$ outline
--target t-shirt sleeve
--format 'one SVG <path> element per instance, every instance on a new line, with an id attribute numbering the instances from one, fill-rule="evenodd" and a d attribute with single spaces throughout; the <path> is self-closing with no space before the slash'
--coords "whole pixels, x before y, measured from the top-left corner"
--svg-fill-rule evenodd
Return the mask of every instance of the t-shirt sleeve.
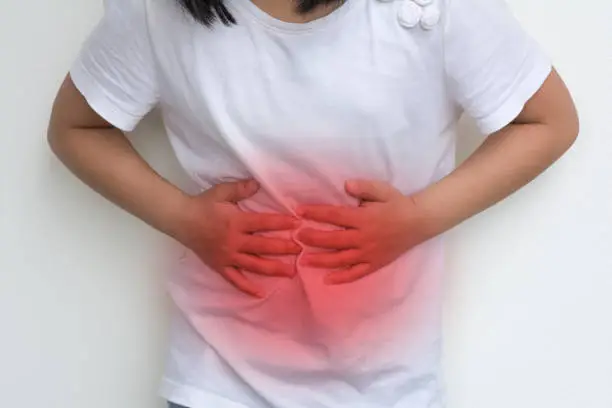
<path id="1" fill-rule="evenodd" d="M 85 98 L 92 109 L 111 124 L 124 131 L 131 131 L 156 104 L 158 100 L 158 92 L 155 67 L 147 25 L 145 4 L 144 0 L 106 0 L 104 4 L 105 12 L 102 19 L 86 41 L 70 71 L 70 75 L 77 88 Z"/>
<path id="2" fill-rule="evenodd" d="M 480 130 L 485 134 L 496 132 L 510 123 L 519 115 L 525 104 L 539 89 L 552 70 L 551 62 L 533 38 L 525 32 L 503 0 L 446 0 L 446 18 L 444 24 L 444 54 L 447 79 L 453 97 L 468 115 L 474 118 Z"/>

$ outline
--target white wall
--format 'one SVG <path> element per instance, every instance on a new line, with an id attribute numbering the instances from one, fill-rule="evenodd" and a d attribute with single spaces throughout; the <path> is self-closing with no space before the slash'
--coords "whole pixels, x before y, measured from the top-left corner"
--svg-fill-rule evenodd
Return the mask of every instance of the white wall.
<path id="1" fill-rule="evenodd" d="M 45 130 L 52 98 L 79 45 L 101 14 L 101 0 L 0 0 L 0 132 L 0 406 L 30 408 L 147 408 L 161 406 L 155 395 L 164 355 L 166 315 L 159 250 L 164 239 L 81 186 L 50 154 L 45 142 Z M 450 233 L 453 239 L 447 308 L 447 375 L 452 408 L 517 408 L 612 408 L 612 126 L 612 3 L 602 0 L 586 2 L 563 0 L 514 0 L 510 2 L 528 28 L 548 50 L 575 96 L 582 118 L 582 136 L 569 154 L 537 181 L 507 201 Z M 156 119 L 150 119 L 133 138 L 161 172 L 178 181 L 181 176 Z M 463 155 L 479 140 L 472 136 L 466 139 Z"/>

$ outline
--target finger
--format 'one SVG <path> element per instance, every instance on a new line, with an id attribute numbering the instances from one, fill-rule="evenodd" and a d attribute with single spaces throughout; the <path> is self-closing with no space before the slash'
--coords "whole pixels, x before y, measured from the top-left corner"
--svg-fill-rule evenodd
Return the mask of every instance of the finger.
<path id="1" fill-rule="evenodd" d="M 252 197 L 259 189 L 259 184 L 253 180 L 245 180 L 241 181 L 223 183 L 216 185 L 209 190 L 217 202 L 232 202 L 236 203 L 245 199 Z"/>
<path id="2" fill-rule="evenodd" d="M 394 196 L 401 195 L 400 192 L 389 184 L 385 182 L 373 180 L 348 180 L 345 185 L 345 189 L 350 196 L 364 201 L 381 202 L 386 202 L 392 199 Z"/>
<path id="3" fill-rule="evenodd" d="M 358 223 L 358 209 L 354 208 L 325 205 L 306 205 L 298 208 L 297 212 L 302 218 L 315 221 L 343 227 L 356 227 Z"/>
<path id="4" fill-rule="evenodd" d="M 252 282 L 240 271 L 234 267 L 225 267 L 222 276 L 239 290 L 249 295 L 256 297 L 261 298 L 265 297 L 265 292 L 260 288 Z"/>
<path id="5" fill-rule="evenodd" d="M 337 285 L 349 283 L 356 281 L 363 278 L 371 273 L 371 268 L 369 264 L 357 264 L 348 269 L 340 271 L 335 271 L 328 274 L 325 279 L 325 283 L 328 285 Z"/>
<path id="6" fill-rule="evenodd" d="M 310 246 L 327 249 L 347 249 L 359 247 L 359 242 L 360 232 L 357 230 L 327 231 L 321 231 L 310 228 L 305 228 L 298 233 L 297 237 L 302 244 Z"/>
<path id="7" fill-rule="evenodd" d="M 253 213 L 244 213 L 240 221 L 242 225 L 241 224 L 240 231 L 249 233 L 271 231 L 293 230 L 300 226 L 300 221 L 294 217 L 289 215 L 277 214 Z"/>
<path id="8" fill-rule="evenodd" d="M 292 277 L 295 275 L 295 270 L 294 265 L 284 263 L 280 261 L 262 258 L 247 254 L 238 253 L 233 257 L 237 267 L 253 273 L 267 276 Z"/>
<path id="9" fill-rule="evenodd" d="M 290 240 L 261 237 L 250 235 L 248 235 L 238 249 L 240 252 L 258 255 L 296 255 L 302 252 L 302 247 L 295 242 Z"/>
<path id="10" fill-rule="evenodd" d="M 346 251 L 311 254 L 306 255 L 301 258 L 301 263 L 307 266 L 318 268 L 347 268 L 358 263 L 360 259 L 360 252 L 355 250 L 348 250 Z"/>

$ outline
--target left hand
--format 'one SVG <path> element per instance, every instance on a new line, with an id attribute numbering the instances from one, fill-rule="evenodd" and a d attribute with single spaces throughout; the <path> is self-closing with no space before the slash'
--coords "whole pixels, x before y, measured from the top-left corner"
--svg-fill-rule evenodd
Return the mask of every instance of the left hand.
<path id="1" fill-rule="evenodd" d="M 303 244 L 332 251 L 320 253 L 305 253 L 300 261 L 303 265 L 316 268 L 335 269 L 325 277 L 325 283 L 331 285 L 348 283 L 363 278 L 395 260 L 408 250 L 426 240 L 427 236 L 424 226 L 424 218 L 415 201 L 385 182 L 360 180 L 347 181 L 345 188 L 348 194 L 360 200 L 360 207 L 346 207 L 327 205 L 306 205 L 298 208 L 298 215 L 304 219 L 344 227 L 338 231 L 321 231 L 311 228 L 305 228 L 299 232 L 297 237 Z"/>

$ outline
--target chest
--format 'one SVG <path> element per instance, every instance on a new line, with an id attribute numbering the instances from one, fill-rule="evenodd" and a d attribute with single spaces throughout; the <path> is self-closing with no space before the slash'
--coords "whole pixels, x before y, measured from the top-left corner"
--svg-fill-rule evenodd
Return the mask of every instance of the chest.
<path id="1" fill-rule="evenodd" d="M 292 34 L 273 31 L 254 23 L 210 30 L 204 28 L 179 26 L 171 41 L 164 41 L 161 32 L 153 39 L 160 68 L 161 97 L 166 127 L 180 160 L 189 171 L 210 184 L 223 180 L 253 176 L 268 181 L 269 190 L 277 189 L 278 197 L 291 197 L 294 201 L 307 202 L 325 197 L 332 203 L 344 200 L 343 181 L 349 178 L 371 178 L 385 180 L 408 192 L 421 187 L 443 172 L 439 168 L 452 149 L 452 135 L 446 131 L 455 119 L 455 111 L 446 91 L 441 46 L 436 32 L 410 32 L 395 24 L 395 14 L 364 12 L 341 24 L 322 31 Z"/>
<path id="2" fill-rule="evenodd" d="M 245 24 L 211 31 L 197 28 L 185 29 L 179 40 L 159 48 L 162 80 L 162 103 L 185 121 L 197 122 L 204 133 L 230 132 L 220 128 L 229 124 L 231 128 L 273 140 L 331 139 L 378 138 L 397 132 L 434 133 L 447 109 L 441 54 L 435 33 L 410 33 L 398 26 L 387 25 L 383 15 L 376 16 L 375 22 L 368 22 L 368 15 L 363 15 L 364 21 L 359 20 L 321 32 L 290 34 L 265 30 L 260 25 Z"/>

